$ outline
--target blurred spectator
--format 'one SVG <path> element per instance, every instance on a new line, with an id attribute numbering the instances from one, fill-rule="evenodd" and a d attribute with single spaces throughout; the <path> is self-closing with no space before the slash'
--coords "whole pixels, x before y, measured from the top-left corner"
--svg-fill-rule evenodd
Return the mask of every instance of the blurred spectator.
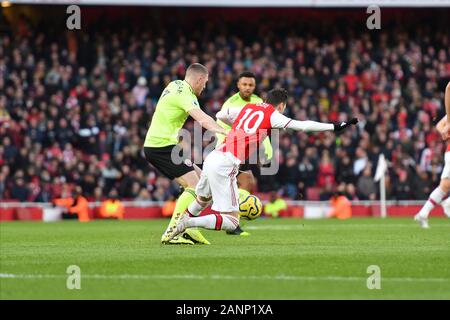
<path id="1" fill-rule="evenodd" d="M 135 194 L 133 194 L 133 184 L 136 182 L 139 186 L 140 189 L 139 181 L 135 178 L 131 172 L 130 167 L 127 165 L 123 165 L 122 168 L 121 173 L 122 171 L 121 180 L 119 186 L 119 193 L 121 198 L 132 199 Z"/>
<path id="2" fill-rule="evenodd" d="M 299 169 L 299 175 L 298 180 L 304 183 L 305 188 L 307 188 L 315 185 L 316 181 L 316 177 L 317 173 L 314 165 L 313 165 L 308 157 L 304 156 L 301 162 L 298 167 Z"/>
<path id="3" fill-rule="evenodd" d="M 96 187 L 94 191 L 93 199 L 92 200 L 96 202 L 102 202 L 103 200 L 103 193 L 101 188 L 100 187 Z"/>
<path id="4" fill-rule="evenodd" d="M 358 196 L 357 195 L 356 189 L 354 185 L 354 184 L 350 184 L 352 183 L 346 185 L 345 196 L 350 200 L 359 200 Z"/>
<path id="5" fill-rule="evenodd" d="M 427 200 L 432 190 L 428 180 L 428 175 L 425 171 L 421 170 L 421 166 L 417 166 L 415 175 L 413 175 L 413 189 L 414 199 L 421 200 Z"/>
<path id="6" fill-rule="evenodd" d="M 12 188 L 11 195 L 12 198 L 20 201 L 21 202 L 27 202 L 29 198 L 30 192 L 30 191 L 26 186 L 24 179 L 25 178 L 19 177 L 17 177 L 15 182 Z"/>
<path id="7" fill-rule="evenodd" d="M 101 174 L 102 172 L 102 177 L 104 180 L 104 191 L 107 195 L 121 176 L 121 174 L 119 170 L 114 167 L 112 162 L 108 161 L 105 167 L 102 169 Z"/>
<path id="8" fill-rule="evenodd" d="M 264 213 L 274 218 L 278 217 L 280 212 L 286 209 L 287 207 L 286 201 L 277 194 L 277 192 L 271 192 L 270 198 L 268 202 L 264 205 Z"/>
<path id="9" fill-rule="evenodd" d="M 99 217 L 103 219 L 123 219 L 124 215 L 124 207 L 120 200 L 118 198 L 118 192 L 116 189 L 112 189 L 109 194 L 109 198 L 102 202 L 99 212 Z"/>
<path id="10" fill-rule="evenodd" d="M 408 172 L 405 170 L 401 170 L 399 173 L 398 180 L 395 184 L 393 188 L 394 196 L 396 200 L 407 200 L 412 198 L 413 194 L 412 186 L 408 178 Z"/>
<path id="11" fill-rule="evenodd" d="M 358 176 L 364 169 L 367 166 L 368 162 L 367 152 L 363 149 L 359 147 L 356 151 L 356 159 L 354 162 L 353 171 L 355 176 Z"/>
<path id="12" fill-rule="evenodd" d="M 10 163 L 14 161 L 18 152 L 17 148 L 12 144 L 11 139 L 7 136 L 6 135 L 3 139 L 2 143 L 3 147 L 3 154 L 4 160 L 8 163 Z"/>
<path id="13" fill-rule="evenodd" d="M 6 175 L 2 172 L 0 172 L 0 200 L 3 200 L 5 197 L 6 183 Z"/>
<path id="14" fill-rule="evenodd" d="M 336 170 L 335 169 L 336 175 L 336 180 L 337 182 L 352 183 L 355 177 L 352 164 L 350 157 L 346 154 L 343 158 L 338 158 L 336 159 L 337 163 Z"/>
<path id="15" fill-rule="evenodd" d="M 138 107 L 143 107 L 145 103 L 145 100 L 149 90 L 147 86 L 147 81 L 144 76 L 140 76 L 137 82 L 137 85 L 133 88 L 132 92 L 135 100 Z"/>
<path id="16" fill-rule="evenodd" d="M 318 175 L 319 176 L 318 181 L 318 185 L 319 187 L 323 187 L 328 184 L 333 185 L 335 180 L 334 181 L 334 176 L 335 170 L 330 158 L 328 150 L 324 150 L 319 166 Z"/>
<path id="17" fill-rule="evenodd" d="M 141 190 L 138 195 L 134 200 L 139 201 L 151 201 L 152 199 L 149 192 L 145 189 L 141 189 Z M 173 195 L 170 195 L 170 197 L 173 197 Z M 173 211 L 172 212 L 173 214 Z"/>
<path id="18" fill-rule="evenodd" d="M 327 201 L 332 197 L 333 193 L 333 188 L 332 184 L 328 182 L 325 186 L 320 193 L 319 200 L 322 201 Z"/>
<path id="19" fill-rule="evenodd" d="M 288 160 L 287 158 L 286 164 L 281 167 L 282 174 L 284 178 L 282 182 L 286 191 L 287 196 L 294 200 L 298 193 L 297 187 L 297 183 L 299 178 L 298 164 L 296 158 L 292 155 L 288 155 Z"/>
<path id="20" fill-rule="evenodd" d="M 376 200 L 377 190 L 377 188 L 373 176 L 372 178 L 372 173 L 371 166 L 367 165 L 363 170 L 362 174 L 358 180 L 357 184 L 357 188 L 358 192 L 357 193 L 360 200 Z"/>

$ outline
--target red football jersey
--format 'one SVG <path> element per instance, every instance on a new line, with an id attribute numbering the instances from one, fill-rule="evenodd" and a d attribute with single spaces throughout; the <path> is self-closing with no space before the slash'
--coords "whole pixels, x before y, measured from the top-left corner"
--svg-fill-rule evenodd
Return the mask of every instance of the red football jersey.
<path id="1" fill-rule="evenodd" d="M 271 122 L 271 116 L 275 110 L 272 105 L 265 103 L 260 103 L 256 104 L 247 104 L 239 113 L 234 122 L 232 127 L 224 141 L 217 149 L 217 150 L 231 153 L 243 163 L 258 150 L 261 142 L 263 140 L 269 135 L 272 127 Z M 251 161 L 252 165 L 257 162 Z"/>

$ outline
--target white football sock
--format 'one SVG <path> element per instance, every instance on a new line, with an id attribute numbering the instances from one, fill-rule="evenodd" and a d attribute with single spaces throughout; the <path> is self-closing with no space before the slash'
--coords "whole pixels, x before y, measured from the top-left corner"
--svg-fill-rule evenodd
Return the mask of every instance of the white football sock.
<path id="1" fill-rule="evenodd" d="M 190 215 L 195 217 L 199 216 L 202 211 L 209 205 L 210 205 L 212 201 L 208 201 L 206 202 L 202 201 L 197 198 L 187 207 L 186 213 Z"/>
<path id="2" fill-rule="evenodd" d="M 440 204 L 446 195 L 438 186 L 430 195 L 429 198 L 418 214 L 421 218 L 426 219 L 427 219 L 430 213 L 430 212 L 435 206 Z"/>
<path id="3" fill-rule="evenodd" d="M 210 214 L 200 217 L 194 217 L 189 219 L 186 224 L 188 228 L 193 227 L 200 227 L 212 230 L 219 230 L 232 231 L 236 229 L 239 224 L 238 219 L 233 216 L 226 214 Z"/>

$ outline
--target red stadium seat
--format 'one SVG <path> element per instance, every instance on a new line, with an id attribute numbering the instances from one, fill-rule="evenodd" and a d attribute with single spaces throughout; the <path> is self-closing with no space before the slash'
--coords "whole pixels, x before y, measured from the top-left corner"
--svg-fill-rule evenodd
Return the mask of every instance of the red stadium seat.
<path id="1" fill-rule="evenodd" d="M 306 194 L 307 198 L 306 200 L 314 201 L 318 201 L 320 198 L 320 193 L 321 189 L 317 187 L 310 187 L 312 188 L 308 188 Z"/>

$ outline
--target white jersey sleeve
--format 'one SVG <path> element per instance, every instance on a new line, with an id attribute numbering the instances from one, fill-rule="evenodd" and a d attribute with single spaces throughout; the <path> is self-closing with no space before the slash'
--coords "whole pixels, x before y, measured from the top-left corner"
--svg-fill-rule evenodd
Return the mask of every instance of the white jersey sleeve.
<path id="1" fill-rule="evenodd" d="M 241 110 L 240 108 L 229 108 L 222 110 L 216 114 L 216 118 L 226 123 L 227 124 L 232 125 L 238 116 Z"/>
<path id="2" fill-rule="evenodd" d="M 288 129 L 286 128 L 292 129 L 298 131 L 313 132 L 326 131 L 330 131 L 334 130 L 334 125 L 330 123 L 324 123 L 312 121 L 301 121 L 295 120 L 285 116 L 279 112 L 275 110 L 272 114 L 270 119 L 272 128 L 283 129 Z"/>

